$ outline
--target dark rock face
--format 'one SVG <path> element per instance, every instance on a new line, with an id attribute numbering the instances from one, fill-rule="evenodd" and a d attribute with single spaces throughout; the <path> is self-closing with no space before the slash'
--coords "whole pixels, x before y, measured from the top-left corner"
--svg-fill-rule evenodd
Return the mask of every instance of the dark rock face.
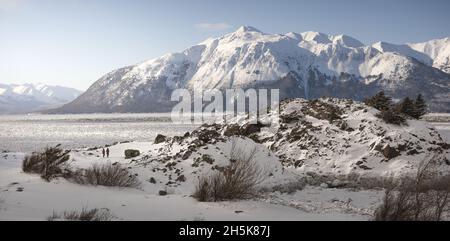
<path id="1" fill-rule="evenodd" d="M 249 136 L 255 133 L 257 133 L 261 131 L 261 129 L 265 127 L 262 123 L 258 122 L 257 124 L 247 124 L 243 126 L 242 130 L 242 134 L 245 136 Z"/>
<path id="2" fill-rule="evenodd" d="M 186 177 L 183 175 L 179 175 L 181 176 L 177 177 L 176 181 L 181 182 L 185 182 L 186 181 Z"/>
<path id="3" fill-rule="evenodd" d="M 219 137 L 220 135 L 217 131 L 213 130 L 205 130 L 207 131 L 200 132 L 198 135 L 198 139 L 203 142 L 206 143 L 210 141 Z"/>
<path id="4" fill-rule="evenodd" d="M 224 135 L 229 137 L 231 136 L 235 136 L 240 135 L 240 126 L 236 124 L 235 124 L 228 126 L 224 132 Z"/>
<path id="5" fill-rule="evenodd" d="M 209 164 L 213 164 L 215 160 L 210 156 L 205 154 L 203 156 L 202 154 L 201 161 L 204 162 L 205 162 Z"/>
<path id="6" fill-rule="evenodd" d="M 396 149 L 388 145 L 382 150 L 382 154 L 389 160 L 394 158 L 400 155 L 400 152 Z"/>
<path id="7" fill-rule="evenodd" d="M 182 160 L 186 160 L 187 159 L 191 156 L 192 152 L 193 151 L 189 150 L 185 152 L 182 157 Z"/>
<path id="8" fill-rule="evenodd" d="M 252 135 L 261 131 L 261 129 L 265 127 L 265 125 L 259 122 L 255 124 L 252 124 L 250 123 L 243 126 L 242 127 L 236 124 L 231 125 L 226 128 L 224 132 L 224 135 L 229 137 L 232 136 L 246 136 L 248 137 Z"/>
<path id="9" fill-rule="evenodd" d="M 140 151 L 138 150 L 128 149 L 124 151 L 125 157 L 127 159 L 136 157 L 140 155 Z"/>
<path id="10" fill-rule="evenodd" d="M 154 142 L 156 144 L 158 144 L 166 141 L 167 137 L 163 135 L 159 134 L 158 134 L 155 139 Z"/>

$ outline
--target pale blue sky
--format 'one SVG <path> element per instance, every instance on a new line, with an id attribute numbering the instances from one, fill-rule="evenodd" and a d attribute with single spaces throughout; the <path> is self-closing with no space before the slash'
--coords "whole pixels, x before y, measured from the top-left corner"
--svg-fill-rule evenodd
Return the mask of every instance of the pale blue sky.
<path id="1" fill-rule="evenodd" d="M 229 0 L 225 1 L 203 0 L 145 0 L 0 0 L 0 83 L 14 83 L 41 82 L 75 87 L 83 90 L 104 74 L 116 68 L 137 63 L 170 52 L 180 51 L 211 36 L 217 36 L 233 31 L 241 25 L 249 25 L 269 33 L 302 32 L 312 30 L 332 34 L 346 34 L 354 37 L 367 44 L 382 40 L 394 43 L 417 42 L 450 36 L 450 1 L 446 0 L 375 0 L 304 0 Z"/>

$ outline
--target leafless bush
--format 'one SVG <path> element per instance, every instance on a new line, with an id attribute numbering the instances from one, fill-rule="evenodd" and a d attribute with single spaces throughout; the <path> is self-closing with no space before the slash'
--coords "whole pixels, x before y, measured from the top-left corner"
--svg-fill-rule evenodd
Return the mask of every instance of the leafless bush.
<path id="1" fill-rule="evenodd" d="M 197 200 L 206 202 L 209 201 L 216 201 L 240 199 L 246 199 L 254 197 L 256 195 L 257 187 L 263 180 L 263 172 L 255 160 L 255 155 L 257 151 L 255 147 L 247 156 L 241 149 L 236 148 L 236 144 L 233 140 L 230 156 L 230 165 L 219 169 L 218 171 L 208 176 L 202 176 L 200 178 L 195 191 L 193 195 Z"/>
<path id="2" fill-rule="evenodd" d="M 405 178 L 397 182 L 393 182 L 390 186 L 386 188 L 383 202 L 374 213 L 374 220 L 379 221 L 441 221 L 445 213 L 449 211 L 450 205 L 449 201 L 450 187 L 450 175 L 440 175 L 437 168 L 436 162 L 436 158 L 432 158 L 431 160 L 424 162 L 420 165 L 416 174 L 413 178 Z"/>
<path id="3" fill-rule="evenodd" d="M 140 183 L 137 177 L 131 173 L 130 173 L 128 169 L 124 168 L 118 163 L 111 164 L 110 162 L 103 164 L 95 164 L 91 167 L 87 169 L 78 171 L 73 176 L 72 180 L 77 183 L 80 184 L 108 186 L 123 187 L 131 187 L 135 188 L 140 186 Z"/>
<path id="4" fill-rule="evenodd" d="M 222 189 L 223 181 L 222 182 L 223 176 L 219 173 L 214 173 L 213 175 L 200 177 L 194 193 L 193 196 L 195 198 L 200 202 L 215 201 L 219 200 L 219 193 Z"/>
<path id="5" fill-rule="evenodd" d="M 115 217 L 110 213 L 109 209 L 104 208 L 100 209 L 94 208 L 96 209 L 88 209 L 84 206 L 81 211 L 65 211 L 61 214 L 59 214 L 55 212 L 53 212 L 52 216 L 50 216 L 46 219 L 49 221 L 110 221 Z"/>
<path id="6" fill-rule="evenodd" d="M 34 173 L 41 174 L 41 177 L 47 181 L 59 176 L 66 177 L 70 176 L 71 172 L 69 166 L 68 161 L 70 157 L 68 154 L 71 151 L 65 151 L 60 148 L 60 145 L 53 147 L 48 147 L 42 152 L 35 152 L 25 157 L 22 163 L 22 170 L 27 173 Z"/>

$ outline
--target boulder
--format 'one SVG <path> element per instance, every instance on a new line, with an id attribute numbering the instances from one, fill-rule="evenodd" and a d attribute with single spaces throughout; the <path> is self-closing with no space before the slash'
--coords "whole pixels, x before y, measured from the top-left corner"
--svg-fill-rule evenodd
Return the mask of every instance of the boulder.
<path id="1" fill-rule="evenodd" d="M 256 124 L 247 124 L 243 126 L 241 131 L 242 135 L 246 136 L 250 136 L 252 134 L 260 132 L 263 127 L 265 127 L 266 126 L 259 122 Z"/>
<path id="2" fill-rule="evenodd" d="M 207 143 L 212 140 L 217 138 L 221 136 L 220 135 L 217 131 L 213 130 L 207 130 L 209 129 L 201 131 L 198 135 L 198 139 L 203 142 L 206 143 Z"/>
<path id="3" fill-rule="evenodd" d="M 240 126 L 236 124 L 232 124 L 228 126 L 227 126 L 225 131 L 224 134 L 224 135 L 229 137 L 232 136 L 236 136 L 240 135 Z"/>
<path id="4" fill-rule="evenodd" d="M 127 159 L 136 157 L 140 155 L 140 151 L 138 150 L 130 149 L 128 149 L 124 151 L 125 157 Z"/>
<path id="5" fill-rule="evenodd" d="M 280 118 L 282 123 L 289 123 L 296 122 L 300 120 L 301 116 L 300 116 L 296 113 L 293 112 L 293 113 L 281 115 Z"/>
<path id="6" fill-rule="evenodd" d="M 158 134 L 155 139 L 154 142 L 156 144 L 158 144 L 166 141 L 167 137 L 163 135 L 159 134 Z"/>
<path id="7" fill-rule="evenodd" d="M 182 159 L 185 160 L 189 158 L 191 156 L 192 152 L 193 151 L 189 150 L 187 151 L 183 154 Z"/>
<path id="8" fill-rule="evenodd" d="M 399 156 L 400 154 L 400 152 L 396 149 L 392 147 L 389 145 L 387 145 L 382 151 L 383 156 L 387 158 L 389 160 Z"/>
<path id="9" fill-rule="evenodd" d="M 201 158 L 201 161 L 204 162 L 208 163 L 209 164 L 213 164 L 215 160 L 209 155 L 205 154 L 203 154 Z"/>
<path id="10" fill-rule="evenodd" d="M 186 181 L 186 177 L 184 175 L 180 175 L 176 180 L 176 181 L 181 182 L 185 182 Z"/>

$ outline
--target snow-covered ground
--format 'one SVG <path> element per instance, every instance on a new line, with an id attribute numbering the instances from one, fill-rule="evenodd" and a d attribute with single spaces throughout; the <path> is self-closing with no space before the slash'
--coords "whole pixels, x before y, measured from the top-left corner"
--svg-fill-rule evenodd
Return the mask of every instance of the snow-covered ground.
<path id="1" fill-rule="evenodd" d="M 156 189 L 149 187 L 154 184 L 144 183 L 140 189 L 85 186 L 71 183 L 63 179 L 46 182 L 37 175 L 26 174 L 21 171 L 20 164 L 25 154 L 19 153 L 3 153 L 0 157 L 0 220 L 44 220 L 54 212 L 62 212 L 66 210 L 79 210 L 83 207 L 94 208 L 106 208 L 110 210 L 117 220 L 366 220 L 381 196 L 379 191 L 354 192 L 349 190 L 325 189 L 318 187 L 310 187 L 292 194 L 270 194 L 254 200 L 207 203 L 198 202 L 187 193 L 176 193 L 163 196 L 159 196 Z M 153 147 L 152 143 L 132 142 L 111 147 L 111 156 L 108 161 L 114 162 L 129 163 L 120 154 L 126 148 L 133 147 L 142 151 L 148 151 Z M 95 162 L 107 162 L 99 156 L 99 151 L 81 151 L 73 154 L 74 165 L 84 167 Z"/>

